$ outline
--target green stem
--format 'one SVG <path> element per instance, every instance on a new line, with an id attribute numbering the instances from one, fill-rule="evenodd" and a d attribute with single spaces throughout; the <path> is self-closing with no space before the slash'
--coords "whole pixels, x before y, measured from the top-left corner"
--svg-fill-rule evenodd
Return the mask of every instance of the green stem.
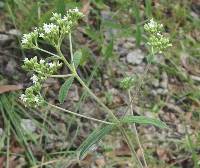
<path id="1" fill-rule="evenodd" d="M 69 33 L 69 39 L 70 49 L 70 53 L 72 66 L 75 70 L 74 62 L 73 53 L 72 42 L 71 33 Z"/>
<path id="2" fill-rule="evenodd" d="M 146 168 L 148 168 L 144 153 L 144 150 L 140 142 L 139 136 L 135 122 L 133 125 L 133 129 L 136 136 L 136 138 L 139 148 L 141 152 L 145 167 Z M 130 115 L 134 116 L 133 111 L 133 106 L 131 102 L 131 94 L 130 90 L 128 90 L 128 94 L 130 103 L 130 108 L 131 114 Z"/>
<path id="3" fill-rule="evenodd" d="M 137 157 L 137 161 L 140 166 L 141 167 L 143 168 L 142 164 L 138 157 L 137 156 L 133 145 L 130 138 L 123 127 L 118 119 L 110 109 L 103 103 L 102 102 L 87 86 L 84 82 L 79 76 L 76 71 L 76 69 L 72 66 L 74 65 L 70 65 L 68 61 L 67 61 L 65 57 L 62 53 L 60 49 L 60 47 L 58 47 L 56 48 L 59 55 L 62 59 L 63 61 L 70 70 L 71 72 L 79 82 L 86 90 L 95 100 L 98 104 L 104 108 L 112 119 L 113 119 L 114 123 L 116 123 L 120 131 L 126 140 L 127 143 L 131 151 L 133 158 Z M 72 44 L 70 44 L 70 50 L 72 53 Z"/>
<path id="4" fill-rule="evenodd" d="M 35 47 L 35 49 L 36 49 L 43 52 L 56 57 L 59 57 L 59 55 L 57 55 L 48 51 L 38 47 Z"/>
<path id="5" fill-rule="evenodd" d="M 76 78 L 79 82 L 86 90 L 96 101 L 96 102 L 106 110 L 110 116 L 111 117 L 116 121 L 114 122 L 119 122 L 119 120 L 117 118 L 109 108 L 103 103 L 102 102 L 95 94 L 91 91 L 83 81 L 78 75 L 76 72 L 75 76 Z"/>
<path id="6" fill-rule="evenodd" d="M 70 77 L 75 75 L 72 74 L 68 74 L 64 75 L 52 75 L 49 77 L 56 78 L 65 78 Z"/>
<path id="7" fill-rule="evenodd" d="M 48 105 L 59 110 L 64 111 L 70 114 L 74 115 L 78 117 L 85 118 L 93 121 L 100 122 L 106 124 L 114 124 L 114 123 L 101 120 L 91 117 L 86 116 L 81 114 L 76 113 L 65 109 L 52 104 L 47 102 Z"/>

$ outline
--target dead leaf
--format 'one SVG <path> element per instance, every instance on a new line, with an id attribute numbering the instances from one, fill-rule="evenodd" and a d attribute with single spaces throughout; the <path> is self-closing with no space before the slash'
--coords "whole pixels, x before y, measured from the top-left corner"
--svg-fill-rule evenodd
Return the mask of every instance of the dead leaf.
<path id="1" fill-rule="evenodd" d="M 168 154 L 167 150 L 162 148 L 157 148 L 156 150 L 157 156 L 158 154 L 159 159 L 167 162 L 170 160 Z"/>
<path id="2" fill-rule="evenodd" d="M 0 168 L 3 168 L 3 164 L 6 158 L 3 156 L 4 157 L 0 157 Z"/>
<path id="3" fill-rule="evenodd" d="M 131 153 L 129 148 L 127 144 L 126 143 L 122 143 L 121 147 L 116 149 L 115 152 L 116 156 L 131 156 Z"/>
<path id="4" fill-rule="evenodd" d="M 101 158 L 97 158 L 95 161 L 95 162 L 98 167 L 98 168 L 102 168 L 105 167 L 106 161 L 105 163 L 105 158 L 103 157 L 99 157 Z"/>
<path id="5" fill-rule="evenodd" d="M 82 0 L 83 8 L 82 6 L 81 12 L 85 15 L 87 16 L 89 14 L 90 10 L 90 1 L 88 0 Z"/>
<path id="6" fill-rule="evenodd" d="M 10 92 L 19 90 L 23 89 L 23 85 L 2 85 L 4 86 L 0 86 L 0 94 L 7 92 Z"/>

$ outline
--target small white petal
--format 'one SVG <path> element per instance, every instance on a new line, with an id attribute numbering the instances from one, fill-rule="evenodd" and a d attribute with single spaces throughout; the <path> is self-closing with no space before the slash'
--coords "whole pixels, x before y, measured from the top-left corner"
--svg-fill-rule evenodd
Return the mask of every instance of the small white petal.
<path id="1" fill-rule="evenodd" d="M 55 64 L 53 63 L 49 63 L 49 67 L 51 68 L 55 66 Z"/>
<path id="2" fill-rule="evenodd" d="M 32 80 L 34 84 L 38 82 L 38 78 L 34 73 L 32 77 L 31 76 L 31 80 Z"/>
<path id="3" fill-rule="evenodd" d="M 39 102 L 39 98 L 37 97 L 35 97 L 34 100 L 37 104 Z"/>
<path id="4" fill-rule="evenodd" d="M 30 60 L 27 58 L 26 58 L 22 61 L 27 62 Z"/>
<path id="5" fill-rule="evenodd" d="M 41 59 L 40 62 L 40 64 L 44 64 L 45 62 L 45 60 Z"/>

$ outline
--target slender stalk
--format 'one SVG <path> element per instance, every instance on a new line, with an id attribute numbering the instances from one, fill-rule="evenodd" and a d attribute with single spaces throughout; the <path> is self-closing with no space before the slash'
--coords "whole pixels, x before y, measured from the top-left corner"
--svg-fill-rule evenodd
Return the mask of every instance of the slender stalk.
<path id="1" fill-rule="evenodd" d="M 48 105 L 59 110 L 63 111 L 76 116 L 79 117 L 88 119 L 93 121 L 100 122 L 106 124 L 114 124 L 114 123 L 101 120 L 91 117 L 90 117 L 76 113 L 65 109 L 57 106 L 50 103 L 47 103 Z"/>
<path id="2" fill-rule="evenodd" d="M 139 146 L 139 148 L 141 152 L 143 161 L 144 161 L 145 168 L 148 168 L 144 153 L 144 150 L 140 142 L 139 136 L 135 122 L 132 126 L 133 126 L 133 129 L 135 133 L 137 142 Z M 130 107 L 131 115 L 135 116 L 134 115 L 133 112 L 133 106 L 131 102 L 131 94 L 130 90 L 128 90 L 128 94 L 130 103 Z"/>
<path id="3" fill-rule="evenodd" d="M 59 55 L 57 55 L 48 51 L 38 47 L 34 48 L 36 49 L 43 52 L 56 57 L 59 57 Z"/>
<path id="4" fill-rule="evenodd" d="M 7 121 L 8 125 L 7 132 L 7 146 L 6 159 L 6 168 L 7 168 L 11 167 L 9 166 L 10 152 L 10 122 Z"/>
<path id="5" fill-rule="evenodd" d="M 72 74 L 68 74 L 64 75 L 52 75 L 49 77 L 56 78 L 65 78 L 70 77 L 75 75 Z"/>
<path id="6" fill-rule="evenodd" d="M 74 64 L 73 51 L 72 44 L 72 40 L 71 33 L 69 33 L 69 37 L 70 49 L 70 53 L 71 59 L 72 67 L 75 68 Z"/>
<path id="7" fill-rule="evenodd" d="M 112 117 L 115 121 L 119 122 L 119 120 L 117 118 L 109 108 L 103 103 L 102 102 L 95 94 L 91 91 L 83 81 L 78 75 L 77 73 L 75 76 L 76 78 L 80 83 L 87 91 L 96 101 L 99 105 L 100 105 L 107 111 L 111 118 Z"/>

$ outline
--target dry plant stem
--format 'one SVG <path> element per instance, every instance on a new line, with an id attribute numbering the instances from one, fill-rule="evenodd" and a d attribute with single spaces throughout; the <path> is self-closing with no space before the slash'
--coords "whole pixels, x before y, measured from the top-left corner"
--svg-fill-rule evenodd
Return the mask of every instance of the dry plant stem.
<path id="1" fill-rule="evenodd" d="M 140 166 L 141 167 L 143 168 L 143 166 L 136 153 L 133 145 L 130 138 L 123 127 L 120 122 L 110 109 L 103 103 L 102 102 L 87 86 L 84 82 L 79 76 L 76 71 L 75 68 L 70 65 L 63 54 L 62 53 L 59 47 L 57 47 L 57 51 L 59 55 L 59 57 L 60 55 L 63 61 L 70 70 L 72 74 L 74 74 L 75 77 L 79 82 L 87 91 L 96 101 L 96 102 L 106 110 L 111 118 L 113 119 L 114 123 L 118 124 L 118 127 L 120 131 L 126 140 L 127 143 L 132 153 L 132 157 L 135 158 L 136 158 L 136 160 Z M 71 50 L 71 47 L 70 48 Z"/>
<path id="2" fill-rule="evenodd" d="M 74 115 L 78 117 L 85 118 L 93 121 L 100 122 L 106 124 L 113 124 L 115 123 L 105 121 L 90 117 L 76 113 L 65 109 L 57 106 L 50 103 L 47 103 L 48 105 L 56 109 L 67 112 L 68 113 Z"/>
<path id="3" fill-rule="evenodd" d="M 132 126 L 133 129 L 135 133 L 137 142 L 139 146 L 139 148 L 141 152 L 143 160 L 145 167 L 146 168 L 148 168 L 144 153 L 144 150 L 140 142 L 139 136 L 135 122 Z M 134 117 L 133 110 L 133 106 L 131 102 L 130 107 L 131 115 L 133 115 Z M 131 93 L 129 89 L 128 91 L 129 101 L 131 101 Z"/>

